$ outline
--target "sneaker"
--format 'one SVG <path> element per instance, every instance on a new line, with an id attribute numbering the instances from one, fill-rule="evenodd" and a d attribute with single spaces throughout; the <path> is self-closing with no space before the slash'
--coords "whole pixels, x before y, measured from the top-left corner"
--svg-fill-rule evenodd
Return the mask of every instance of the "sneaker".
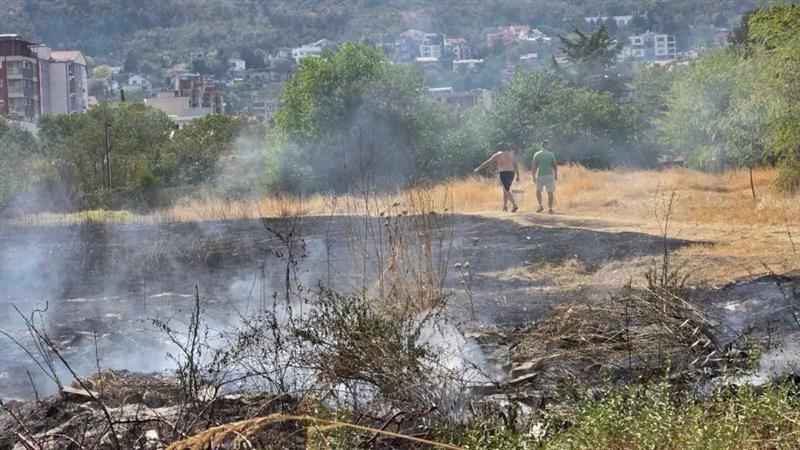
<path id="1" fill-rule="evenodd" d="M 544 207 L 541 205 L 539 205 L 536 210 L 537 213 L 540 213 L 544 211 Z"/>
<path id="2" fill-rule="evenodd" d="M 517 208 L 519 207 L 515 204 L 512 209 L 511 212 L 513 213 L 517 212 L 519 208 Z"/>
<path id="3" fill-rule="evenodd" d="M 552 209 L 548 209 L 548 214 L 554 214 L 554 210 Z"/>
<path id="4" fill-rule="evenodd" d="M 507 212 L 508 211 L 507 207 L 504 206 L 502 209 L 503 212 Z"/>

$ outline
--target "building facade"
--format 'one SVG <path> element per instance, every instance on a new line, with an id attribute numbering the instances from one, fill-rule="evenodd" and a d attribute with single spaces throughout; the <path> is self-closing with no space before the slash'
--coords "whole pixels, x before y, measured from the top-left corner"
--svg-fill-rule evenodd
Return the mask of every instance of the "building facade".
<path id="1" fill-rule="evenodd" d="M 434 58 L 439 59 L 443 57 L 444 42 L 443 35 L 436 33 L 430 33 L 425 35 L 419 46 L 419 57 L 424 58 Z"/>
<path id="2" fill-rule="evenodd" d="M 25 41 L 16 34 L 0 35 L 0 114 L 10 119 L 26 121 L 36 121 L 41 114 L 40 69 L 38 56 L 32 49 L 32 43 Z"/>
<path id="3" fill-rule="evenodd" d="M 626 58 L 631 58 L 645 61 L 672 60 L 677 57 L 676 40 L 674 35 L 662 34 L 648 32 L 643 34 L 629 37 L 629 44 L 623 48 L 622 56 Z"/>
<path id="4" fill-rule="evenodd" d="M 304 45 L 299 47 L 293 48 L 291 52 L 293 59 L 298 63 L 304 58 L 311 56 L 320 56 L 325 49 L 335 46 L 332 42 L 327 39 L 322 39 L 313 43 Z"/>
<path id="5" fill-rule="evenodd" d="M 14 34 L 0 35 L 0 114 L 10 119 L 31 122 L 35 121 L 42 115 L 77 113 L 85 113 L 88 107 L 88 84 L 85 58 L 79 51 L 53 51 L 45 45 L 31 43 Z"/>
<path id="6" fill-rule="evenodd" d="M 467 109 L 475 107 L 481 107 L 487 109 L 491 109 L 492 105 L 491 92 L 483 89 L 475 89 L 463 92 L 455 92 L 452 87 L 444 87 L 442 88 L 430 88 L 428 91 L 430 96 L 441 103 L 448 104 L 459 109 Z"/>
<path id="7" fill-rule="evenodd" d="M 88 108 L 88 83 L 86 65 L 86 61 L 80 51 L 51 51 L 50 60 L 46 62 L 49 74 L 50 97 L 49 114 L 70 114 L 75 113 L 80 114 L 85 113 Z"/>

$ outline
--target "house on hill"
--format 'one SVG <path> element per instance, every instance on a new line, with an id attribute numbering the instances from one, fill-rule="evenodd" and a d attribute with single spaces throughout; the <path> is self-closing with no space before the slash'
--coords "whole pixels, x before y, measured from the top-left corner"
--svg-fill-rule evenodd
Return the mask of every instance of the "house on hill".
<path id="1" fill-rule="evenodd" d="M 133 74 L 128 77 L 127 83 L 128 87 L 136 88 L 140 89 L 144 91 L 149 91 L 152 89 L 152 85 L 147 79 L 142 76 L 137 74 Z"/>
<path id="2" fill-rule="evenodd" d="M 673 35 L 649 32 L 639 35 L 630 36 L 628 44 L 624 46 L 621 55 L 624 58 L 630 58 L 642 61 L 673 60 L 677 57 L 676 44 L 676 37 Z"/>
<path id="3" fill-rule="evenodd" d="M 244 59 L 236 58 L 229 58 L 228 61 L 228 67 L 230 71 L 235 72 L 243 72 L 246 68 L 246 62 Z"/>
<path id="4" fill-rule="evenodd" d="M 292 49 L 291 53 L 294 60 L 299 63 L 304 58 L 310 56 L 320 56 L 325 49 L 335 47 L 335 44 L 329 40 L 324 38 L 315 42 L 297 47 Z"/>

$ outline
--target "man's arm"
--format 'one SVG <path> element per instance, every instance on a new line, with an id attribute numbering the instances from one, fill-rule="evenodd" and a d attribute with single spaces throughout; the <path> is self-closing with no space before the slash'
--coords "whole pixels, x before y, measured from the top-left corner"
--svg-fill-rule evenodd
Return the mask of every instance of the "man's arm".
<path id="1" fill-rule="evenodd" d="M 538 166 L 536 158 L 534 157 L 533 161 L 532 170 L 533 181 L 535 182 L 536 180 L 536 175 Z"/>
<path id="2" fill-rule="evenodd" d="M 557 180 L 558 180 L 558 165 L 557 160 L 555 156 L 553 156 L 553 161 L 554 179 Z"/>
<path id="3" fill-rule="evenodd" d="M 493 163 L 497 155 L 497 153 L 491 157 L 484 162 L 473 171 L 476 173 L 480 171 L 490 164 Z"/>
<path id="4" fill-rule="evenodd" d="M 516 181 L 520 181 L 519 165 L 516 158 L 514 158 L 514 169 L 516 173 Z"/>

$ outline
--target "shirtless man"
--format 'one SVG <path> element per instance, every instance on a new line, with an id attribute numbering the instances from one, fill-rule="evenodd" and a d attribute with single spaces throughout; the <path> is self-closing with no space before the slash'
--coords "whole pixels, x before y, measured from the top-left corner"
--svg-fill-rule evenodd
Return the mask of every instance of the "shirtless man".
<path id="1" fill-rule="evenodd" d="M 507 211 L 507 205 L 509 201 L 513 204 L 512 212 L 516 212 L 518 207 L 514 200 L 510 190 L 514 179 L 519 180 L 519 168 L 513 150 L 508 151 L 500 151 L 496 153 L 490 158 L 474 170 L 475 174 L 491 164 L 496 166 L 503 189 L 503 211 Z"/>

